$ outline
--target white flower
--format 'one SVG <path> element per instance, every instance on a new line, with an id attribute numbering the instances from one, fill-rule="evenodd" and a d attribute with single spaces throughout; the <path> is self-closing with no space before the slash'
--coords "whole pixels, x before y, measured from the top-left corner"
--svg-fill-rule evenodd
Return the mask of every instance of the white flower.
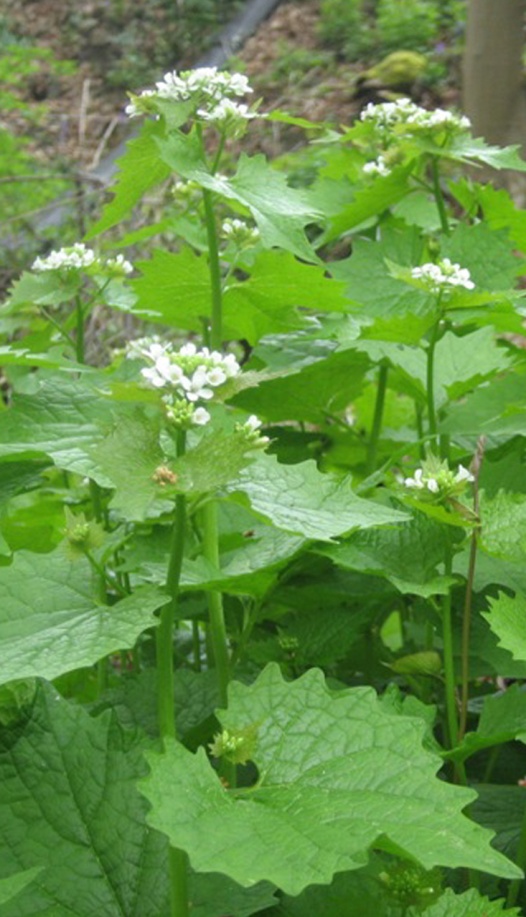
<path id="1" fill-rule="evenodd" d="M 202 426 L 207 424 L 210 420 L 210 414 L 206 409 L 202 407 L 198 407 L 193 411 L 192 416 L 192 423 L 195 425 Z"/>
<path id="2" fill-rule="evenodd" d="M 244 425 L 246 429 L 252 432 L 256 432 L 262 425 L 262 421 L 255 415 L 250 415 Z"/>
<path id="3" fill-rule="evenodd" d="M 184 389 L 188 400 L 194 402 L 200 399 L 208 400 L 213 397 L 213 391 L 207 387 L 209 381 L 207 371 L 205 366 L 199 366 L 190 379 L 184 376 L 181 380 L 181 384 Z"/>
<path id="4" fill-rule="evenodd" d="M 63 248 L 57 251 L 53 251 L 45 258 L 37 257 L 32 266 L 33 270 L 39 272 L 54 270 L 62 270 L 81 269 L 92 265 L 97 261 L 95 253 L 92 249 L 88 249 L 83 243 L 76 243 L 75 245 Z"/>
<path id="5" fill-rule="evenodd" d="M 413 478 L 409 477 L 404 480 L 404 485 L 409 488 L 424 489 L 424 482 L 422 481 L 423 471 L 422 469 L 416 469 L 415 473 Z"/>
<path id="6" fill-rule="evenodd" d="M 380 154 L 376 160 L 366 163 L 363 167 L 363 173 L 371 175 L 379 175 L 384 177 L 390 174 L 390 169 L 386 164 L 383 156 Z"/>
<path id="7" fill-rule="evenodd" d="M 423 281 L 430 291 L 435 293 L 447 291 L 454 287 L 462 287 L 469 290 L 473 290 L 476 286 L 471 279 L 469 269 L 461 268 L 459 264 L 452 263 L 449 258 L 445 258 L 437 264 L 429 263 L 416 267 L 411 270 L 411 276 L 415 279 Z"/>
<path id="8" fill-rule="evenodd" d="M 472 473 L 467 469 L 459 463 L 457 474 L 455 476 L 455 482 L 459 483 L 461 482 L 465 482 L 474 483 L 475 479 Z"/>
<path id="9" fill-rule="evenodd" d="M 133 270 L 133 265 L 129 261 L 125 260 L 123 255 L 119 254 L 113 259 L 109 259 L 105 262 L 104 267 L 109 270 L 117 273 L 130 274 Z"/>
<path id="10" fill-rule="evenodd" d="M 218 70 L 213 66 L 180 72 L 174 71 L 166 73 L 161 81 L 156 82 L 155 89 L 144 90 L 138 95 L 133 95 L 125 110 L 130 117 L 135 117 L 149 111 L 155 111 L 155 101 L 162 100 L 183 103 L 191 101 L 198 107 L 208 103 L 215 107 L 224 100 L 242 96 L 253 92 L 246 77 L 241 74 Z"/>
<path id="11" fill-rule="evenodd" d="M 192 342 L 188 342 L 180 348 L 179 353 L 182 356 L 195 356 L 197 350 L 196 346 Z"/>
<path id="12" fill-rule="evenodd" d="M 228 218 L 223 221 L 221 229 L 223 236 L 228 240 L 234 242 L 239 248 L 253 246 L 260 240 L 260 230 L 256 227 L 251 227 L 245 222 L 241 220 L 233 218 Z"/>
<path id="13" fill-rule="evenodd" d="M 445 461 L 440 462 L 436 457 L 430 456 L 424 463 L 423 467 L 416 470 L 413 477 L 409 477 L 402 481 L 406 488 L 427 491 L 431 494 L 436 495 L 445 500 L 459 496 L 464 490 L 466 484 L 474 481 L 473 475 L 460 464 L 456 474 L 450 469 Z"/>
<path id="14" fill-rule="evenodd" d="M 438 129 L 447 128 L 454 131 L 467 131 L 472 127 L 468 118 L 443 109 L 429 111 L 417 105 L 407 98 L 403 98 L 396 101 L 379 104 L 369 103 L 360 115 L 362 121 L 372 123 L 375 128 L 384 134 L 395 127 L 406 126 L 411 129 Z"/>
<path id="15" fill-rule="evenodd" d="M 235 376 L 240 372 L 240 368 L 239 364 L 233 354 L 228 354 L 222 358 L 222 367 L 227 377 L 231 378 Z"/>
<path id="16" fill-rule="evenodd" d="M 209 121 L 227 123 L 231 121 L 249 120 L 258 116 L 255 112 L 251 112 L 246 104 L 236 102 L 230 99 L 226 98 L 220 101 L 214 108 L 208 111 L 201 108 L 197 110 L 197 115 L 204 120 Z"/>
<path id="17" fill-rule="evenodd" d="M 207 378 L 208 384 L 214 387 L 221 385 L 226 381 L 227 377 L 225 372 L 221 367 L 217 366 L 207 371 Z"/>

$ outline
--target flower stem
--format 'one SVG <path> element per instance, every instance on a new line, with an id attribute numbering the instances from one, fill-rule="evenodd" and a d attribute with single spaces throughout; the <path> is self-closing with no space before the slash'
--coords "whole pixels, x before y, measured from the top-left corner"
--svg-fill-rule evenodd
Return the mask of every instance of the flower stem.
<path id="1" fill-rule="evenodd" d="M 217 591 L 209 591 L 208 596 L 209 618 L 209 630 L 213 654 L 218 677 L 220 701 L 223 706 L 227 706 L 227 692 L 230 675 L 229 655 L 223 608 L 222 593 Z M 211 499 L 203 508 L 203 555 L 215 568 L 219 568 L 218 528 L 217 517 L 217 503 Z"/>
<path id="2" fill-rule="evenodd" d="M 175 516 L 173 525 L 166 582 L 166 589 L 171 598 L 170 602 L 162 608 L 159 626 L 156 631 L 156 644 L 158 687 L 158 715 L 159 729 L 162 740 L 176 738 L 173 656 L 173 630 L 178 601 L 180 577 L 184 550 L 186 519 L 186 496 L 178 493 L 175 503 Z M 169 853 L 170 899 L 170 917 L 189 917 L 188 889 L 188 858 L 184 851 L 170 846 Z M 178 431 L 176 449 L 178 457 L 185 453 L 185 431 Z"/>
<path id="3" fill-rule="evenodd" d="M 376 460 L 378 444 L 381 430 L 385 401 L 388 374 L 389 368 L 387 362 L 381 362 L 379 368 L 377 389 L 375 407 L 367 455 L 366 476 L 372 475 L 376 467 Z"/>
<path id="4" fill-rule="evenodd" d="M 477 523 L 472 532 L 471 538 L 470 551 L 463 616 L 461 658 L 461 698 L 459 732 L 459 740 L 461 741 L 466 731 L 469 695 L 469 655 L 473 586 L 480 528 L 481 524 Z M 484 453 L 485 438 L 481 437 L 478 442 L 473 471 L 475 480 L 474 485 L 474 494 L 473 507 L 475 516 L 479 519 L 479 512 L 480 506 L 478 481 Z"/>
<path id="5" fill-rule="evenodd" d="M 450 228 L 442 189 L 440 183 L 440 179 L 438 163 L 438 157 L 432 155 L 431 160 L 433 191 L 439 215 L 442 230 L 446 236 L 450 236 Z"/>
<path id="6" fill-rule="evenodd" d="M 439 325 L 438 319 L 432 330 L 427 352 L 427 396 L 428 418 L 428 428 L 430 437 L 432 441 L 436 441 L 437 431 L 437 423 L 435 406 L 434 383 L 434 363 L 435 349 L 438 337 Z"/>
<path id="7" fill-rule="evenodd" d="M 84 325 L 84 314 L 80 297 L 78 295 L 75 300 L 76 326 L 76 357 L 78 363 L 84 363 L 85 359 Z"/>
<path id="8" fill-rule="evenodd" d="M 524 809 L 518 848 L 515 860 L 516 864 L 524 871 L 526 871 L 526 808 Z M 512 908 L 516 903 L 521 889 L 524 885 L 524 879 L 516 879 L 510 882 L 506 902 L 506 908 Z"/>
<path id="9" fill-rule="evenodd" d="M 173 524 L 166 584 L 166 589 L 172 600 L 161 609 L 160 623 L 156 631 L 156 647 L 158 678 L 158 715 L 159 729 L 161 737 L 176 737 L 174 698 L 173 647 L 173 631 L 179 592 L 179 583 L 183 557 L 186 520 L 186 496 L 178 493 L 175 503 L 175 516 Z M 185 431 L 179 431 L 177 441 L 177 455 L 182 456 L 185 451 Z"/>
<path id="10" fill-rule="evenodd" d="M 211 284 L 211 306 L 210 345 L 213 349 L 221 350 L 222 344 L 222 288 L 217 236 L 212 194 L 208 189 L 203 189 L 203 197 L 209 256 L 209 268 Z"/>
<path id="11" fill-rule="evenodd" d="M 449 747 L 455 747 L 458 743 L 458 727 L 456 701 L 452 627 L 452 610 L 451 587 L 443 597 L 442 610 L 442 628 L 444 663 L 445 691 L 446 715 L 449 737 Z M 445 568 L 445 577 L 451 576 L 452 566 L 451 550 L 449 545 L 446 549 Z"/>

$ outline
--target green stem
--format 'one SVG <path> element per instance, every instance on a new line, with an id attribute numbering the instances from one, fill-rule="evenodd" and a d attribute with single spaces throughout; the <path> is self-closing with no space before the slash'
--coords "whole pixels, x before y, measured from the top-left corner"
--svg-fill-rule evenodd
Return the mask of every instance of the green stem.
<path id="1" fill-rule="evenodd" d="M 201 664 L 201 646 L 199 628 L 199 622 L 193 619 L 192 624 L 192 642 L 194 662 L 194 668 L 196 672 L 200 672 L 202 667 Z"/>
<path id="2" fill-rule="evenodd" d="M 85 359 L 84 327 L 84 314 L 81 301 L 78 295 L 75 300 L 76 328 L 76 357 L 78 363 L 84 363 Z"/>
<path id="3" fill-rule="evenodd" d="M 463 616 L 461 658 L 461 697 L 459 735 L 461 741 L 466 731 L 469 695 L 469 659 L 473 585 L 475 572 L 480 525 L 478 521 L 472 532 Z M 477 444 L 477 448 L 473 464 L 474 484 L 473 509 L 475 517 L 479 519 L 480 506 L 479 491 L 479 477 L 483 459 L 485 446 L 485 437 L 480 437 Z"/>
<path id="4" fill-rule="evenodd" d="M 367 455 L 366 477 L 373 473 L 376 467 L 376 458 L 378 445 L 382 424 L 389 367 L 386 362 L 381 362 L 379 369 L 375 407 Z"/>
<path id="5" fill-rule="evenodd" d="M 158 714 L 160 737 L 176 737 L 174 697 L 173 644 L 173 632 L 179 592 L 179 583 L 183 557 L 186 520 L 186 496 L 178 493 L 175 503 L 175 516 L 173 524 L 166 584 L 166 589 L 172 600 L 161 609 L 160 622 L 156 632 L 156 647 L 158 678 Z M 179 431 L 177 441 L 177 455 L 182 456 L 185 451 L 185 431 Z"/>
<path id="6" fill-rule="evenodd" d="M 211 284 L 211 308 L 210 345 L 214 350 L 220 350 L 222 346 L 222 285 L 215 217 L 212 194 L 208 189 L 203 189 L 203 197 L 209 256 L 209 269 Z"/>
<path id="7" fill-rule="evenodd" d="M 452 626 L 452 610 L 451 587 L 443 598 L 442 609 L 442 627 L 443 643 L 445 690 L 446 715 L 449 737 L 449 747 L 454 748 L 458 743 L 458 726 L 456 700 Z M 452 562 L 451 551 L 448 546 L 445 561 L 445 576 L 450 578 L 452 570 Z"/>
<path id="8" fill-rule="evenodd" d="M 524 871 L 526 871 L 526 807 L 525 807 L 522 820 L 521 831 L 517 853 L 515 859 L 516 864 Z M 516 903 L 520 892 L 524 885 L 524 879 L 516 879 L 510 882 L 506 902 L 506 907 L 511 909 Z"/>
<path id="9" fill-rule="evenodd" d="M 42 307 L 41 308 L 41 312 L 44 317 L 51 325 L 57 329 L 61 336 L 71 347 L 75 349 L 75 342 L 73 339 L 62 326 L 60 323 L 55 320 L 53 316 Z"/>
<path id="10" fill-rule="evenodd" d="M 179 592 L 179 586 L 184 550 L 186 519 L 186 496 L 177 494 L 175 504 L 175 516 L 173 525 L 166 585 L 171 601 L 162 608 L 159 625 L 156 631 L 156 642 L 158 689 L 158 712 L 159 730 L 163 741 L 167 738 L 176 739 L 176 727 L 174 693 L 173 649 L 173 632 Z M 188 858 L 184 851 L 170 846 L 169 853 L 170 897 L 170 917 L 189 917 L 188 885 Z M 177 436 L 176 451 L 179 457 L 185 453 L 185 431 L 179 431 Z"/>
<path id="11" fill-rule="evenodd" d="M 224 618 L 222 593 L 217 591 L 209 591 L 208 596 L 209 618 L 209 629 L 215 666 L 217 670 L 218 677 L 220 701 L 222 706 L 227 706 L 227 692 L 230 676 L 229 653 Z M 219 560 L 217 506 L 215 500 L 210 500 L 203 508 L 202 514 L 203 522 L 203 555 L 215 568 L 219 569 Z"/>
<path id="12" fill-rule="evenodd" d="M 426 458 L 424 446 L 424 439 L 423 414 L 422 407 L 416 399 L 415 401 L 415 411 L 416 427 L 419 445 L 419 454 L 422 461 Z"/>
<path id="13" fill-rule="evenodd" d="M 439 325 L 438 319 L 431 332 L 431 338 L 428 345 L 427 354 L 427 394 L 428 422 L 429 434 L 432 441 L 436 441 L 437 429 L 437 423 L 435 406 L 434 387 L 434 363 L 435 349 L 438 337 Z"/>
<path id="14" fill-rule="evenodd" d="M 170 898 L 170 917 L 188 917 L 190 910 L 189 906 L 188 883 L 188 858 L 185 852 L 179 849 L 170 846 L 169 851 Z"/>
<path id="15" fill-rule="evenodd" d="M 450 236 L 450 228 L 443 193 L 440 182 L 440 178 L 438 164 L 438 157 L 432 155 L 431 160 L 432 177 L 433 191 L 439 215 L 442 230 L 446 236 Z"/>

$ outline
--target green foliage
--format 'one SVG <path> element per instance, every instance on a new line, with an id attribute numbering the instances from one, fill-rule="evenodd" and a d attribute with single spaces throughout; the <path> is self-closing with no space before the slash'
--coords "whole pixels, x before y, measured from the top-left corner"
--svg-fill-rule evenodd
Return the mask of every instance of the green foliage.
<path id="1" fill-rule="evenodd" d="M 381 46 L 386 50 L 393 51 L 398 49 L 417 50 L 425 49 L 437 35 L 437 30 L 439 15 L 439 4 L 431 3 L 427 0 L 378 0 L 376 8 L 376 25 L 378 40 Z"/>
<path id="2" fill-rule="evenodd" d="M 136 264 L 76 244 L 28 266 L 0 308 L 0 350 L 5 398 L 0 410 L 0 896 L 5 917 L 109 914 L 125 917 L 246 917 L 263 911 L 267 917 L 418 917 L 518 914 L 523 905 L 525 688 L 526 413 L 523 326 L 524 218 L 505 192 L 461 178 L 465 166 L 526 169 L 514 148 L 501 150 L 473 137 L 461 116 L 421 109 L 409 102 L 370 109 L 347 130 L 316 130 L 311 183 L 302 187 L 260 153 L 232 152 L 256 111 L 234 107 L 245 83 L 242 75 L 181 75 L 183 99 L 172 99 L 179 82 L 132 97 L 131 113 L 151 115 L 122 158 L 113 196 L 89 234 L 103 249 L 142 245 Z M 93 338 L 100 304 L 124 317 L 135 339 L 99 360 Z M 146 193 L 168 181 L 179 183 L 155 225 L 126 226 Z M 420 22 L 440 28 L 436 4 L 406 4 Z M 378 5 L 378 30 L 405 25 L 386 2 Z M 279 113 L 273 119 L 307 129 L 309 124 Z M 365 7 L 350 4 L 337 13 L 365 15 Z M 218 115 L 210 87 L 226 94 Z M 291 174 L 306 160 L 289 155 Z"/>

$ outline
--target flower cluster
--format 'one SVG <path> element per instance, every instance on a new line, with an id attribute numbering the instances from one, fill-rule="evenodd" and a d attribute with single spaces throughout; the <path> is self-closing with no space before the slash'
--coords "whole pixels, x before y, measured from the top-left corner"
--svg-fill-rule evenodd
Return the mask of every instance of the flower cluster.
<path id="1" fill-rule="evenodd" d="M 167 390 L 164 399 L 168 418 L 177 426 L 205 425 L 210 419 L 210 414 L 199 402 L 207 402 L 214 397 L 214 390 L 239 373 L 240 369 L 238 362 L 232 354 L 224 355 L 216 351 L 210 352 L 207 347 L 199 351 L 193 343 L 187 343 L 177 351 L 168 343 L 161 343 L 158 338 L 143 338 L 130 343 L 127 349 L 127 357 L 142 360 L 150 364 L 141 370 L 142 377 L 154 388 Z"/>
<path id="2" fill-rule="evenodd" d="M 428 263 L 412 269 L 411 274 L 412 278 L 423 281 L 426 287 L 433 293 L 446 292 L 455 287 L 462 287 L 469 290 L 473 290 L 476 286 L 471 279 L 469 270 L 465 268 L 461 268 L 459 264 L 452 263 L 449 258 L 445 258 L 436 264 Z"/>
<path id="3" fill-rule="evenodd" d="M 439 462 L 434 458 L 429 458 L 423 467 L 416 470 L 413 477 L 405 478 L 404 483 L 405 487 L 422 492 L 422 497 L 431 495 L 441 500 L 460 495 L 465 488 L 466 484 L 474 482 L 474 477 L 470 471 L 460 464 L 456 473 L 450 470 L 446 462 Z"/>
<path id="4" fill-rule="evenodd" d="M 390 174 L 390 169 L 387 165 L 383 156 L 379 155 L 377 159 L 366 163 L 363 167 L 363 173 L 370 175 L 378 175 L 384 177 Z"/>
<path id="5" fill-rule="evenodd" d="M 129 117 L 136 117 L 146 113 L 159 114 L 158 103 L 164 101 L 179 103 L 190 103 L 199 119 L 213 123 L 222 130 L 233 136 L 238 136 L 246 129 L 246 121 L 256 116 L 246 105 L 238 103 L 235 99 L 254 92 L 243 74 L 220 71 L 214 67 L 206 67 L 178 73 L 174 71 L 165 74 L 164 78 L 156 83 L 156 88 L 144 90 L 138 95 L 130 94 L 130 101 L 125 110 Z"/>
<path id="6" fill-rule="evenodd" d="M 37 257 L 32 266 L 32 271 L 41 272 L 60 270 L 79 270 L 92 267 L 117 276 L 130 273 L 134 270 L 132 264 L 125 260 L 121 253 L 116 258 L 104 260 L 96 255 L 92 249 L 88 248 L 82 243 L 77 243 L 72 246 L 53 251 L 45 258 Z"/>
<path id="7" fill-rule="evenodd" d="M 437 131 L 445 128 L 454 132 L 468 131 L 472 125 L 468 118 L 447 110 L 439 109 L 429 111 L 417 105 L 408 98 L 402 98 L 394 102 L 388 102 L 379 104 L 369 103 L 361 114 L 361 120 L 372 124 L 379 133 L 385 135 L 400 126 L 406 127 L 409 132 L 416 130 L 428 130 Z"/>
<path id="8" fill-rule="evenodd" d="M 232 242 L 239 248 L 247 248 L 256 245 L 260 238 L 260 233 L 258 227 L 251 227 L 243 221 L 235 218 L 228 218 L 223 221 L 221 229 L 223 237 Z"/>

